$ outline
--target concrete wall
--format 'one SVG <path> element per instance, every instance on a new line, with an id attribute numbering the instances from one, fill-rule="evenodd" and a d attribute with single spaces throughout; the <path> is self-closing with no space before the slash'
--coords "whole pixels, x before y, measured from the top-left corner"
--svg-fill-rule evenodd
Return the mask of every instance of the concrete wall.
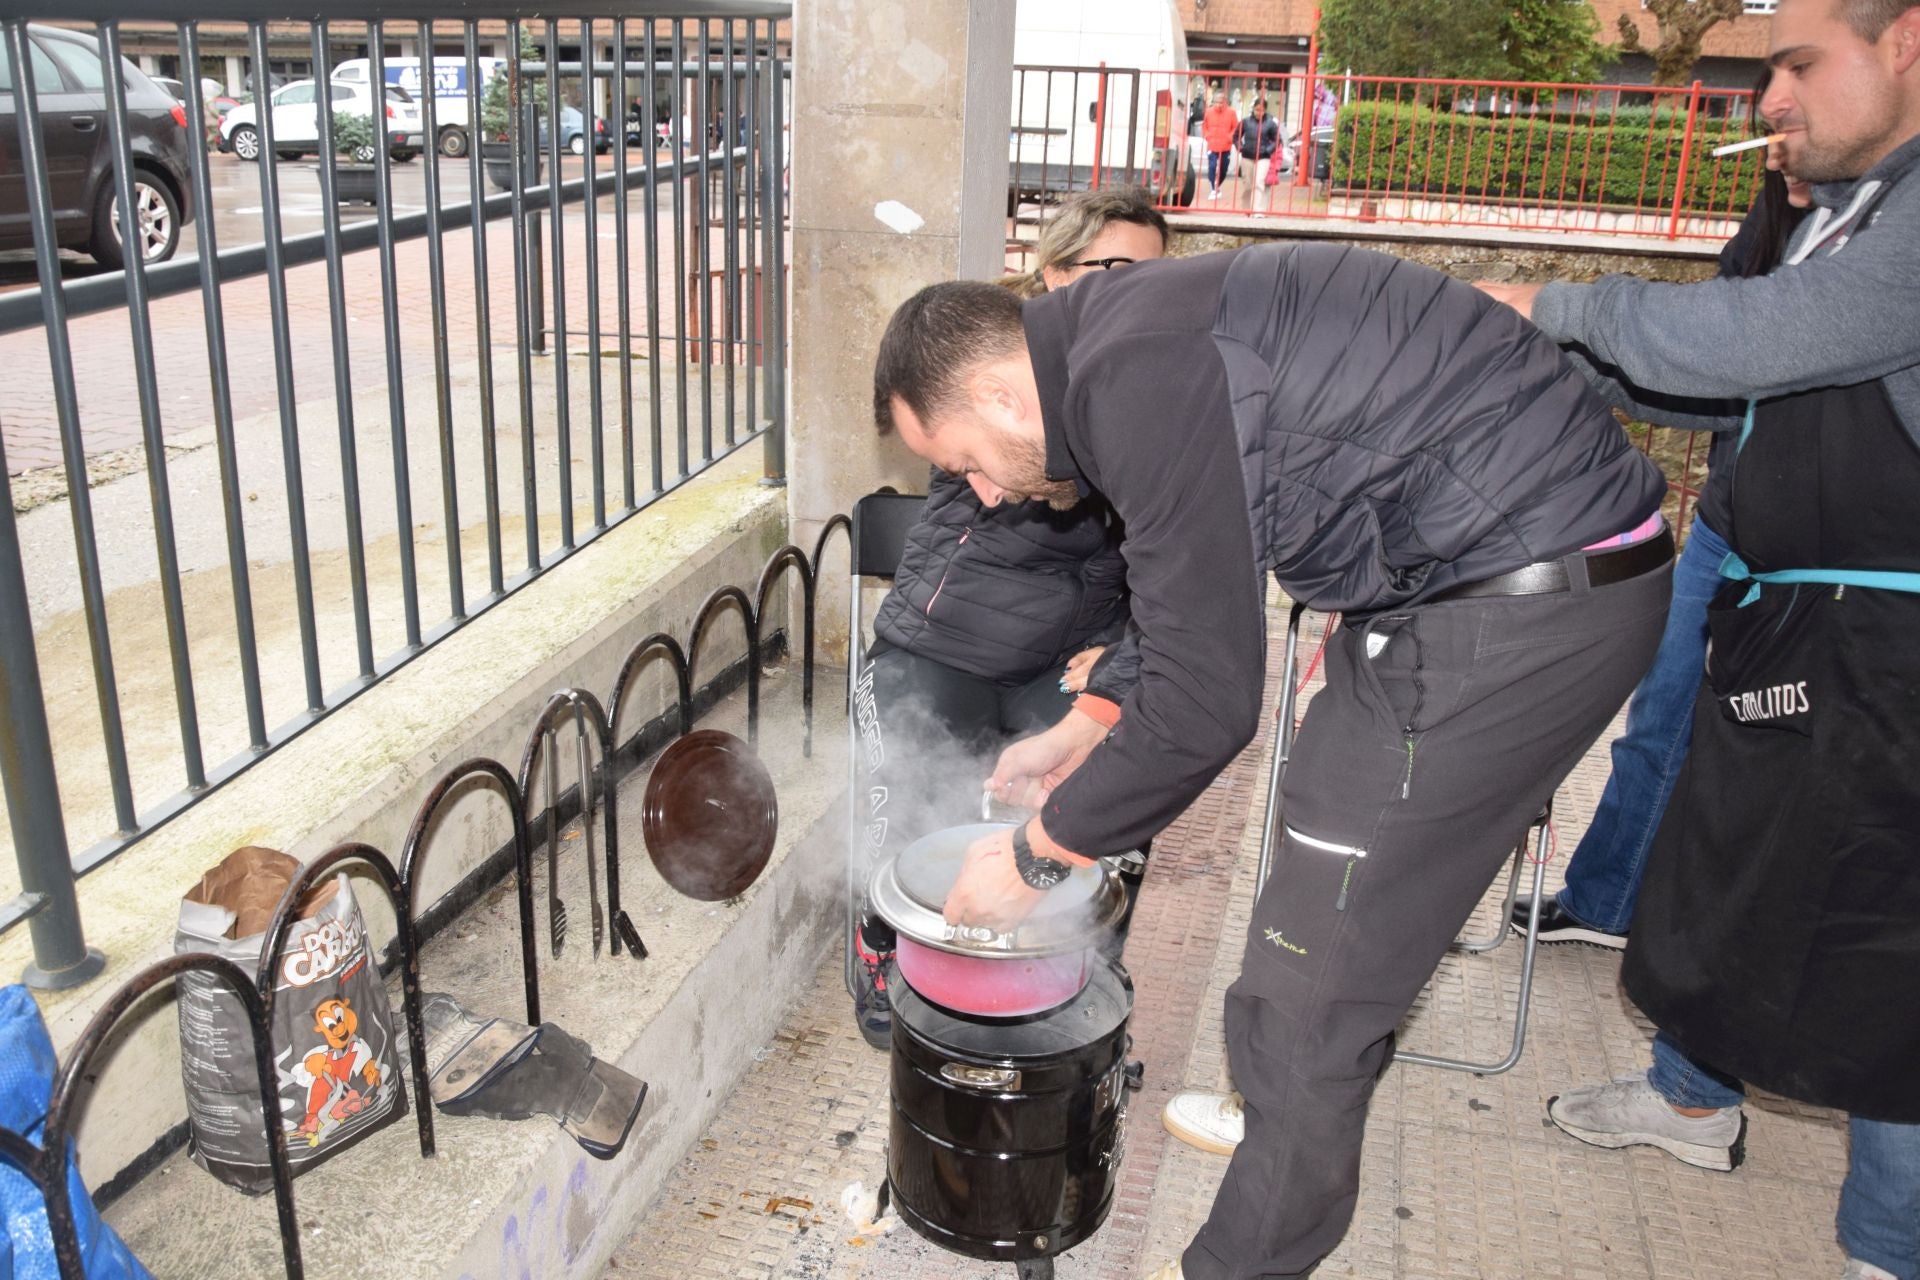
<path id="1" fill-rule="evenodd" d="M 927 469 L 899 444 L 875 437 L 871 409 L 872 358 L 886 323 L 897 304 L 928 283 L 963 277 L 990 278 L 1002 273 L 1014 5 L 1008 0 L 936 0 L 915 4 L 866 0 L 818 0 L 795 10 L 795 64 L 807 72 L 795 78 L 789 501 L 794 540 L 808 547 L 825 520 L 881 485 L 923 491 Z M 822 619 L 844 616 L 828 594 Z M 829 621 L 825 635 L 831 649 L 842 628 Z"/>
<path id="2" fill-rule="evenodd" d="M 780 493 L 757 484 L 759 451 L 749 448 L 629 521 L 460 631 L 79 884 L 89 943 L 107 951 L 111 965 L 99 979 L 71 992 L 35 993 L 63 1052 L 103 999 L 140 968 L 171 953 L 180 895 L 234 847 L 263 843 L 307 860 L 350 838 L 374 844 L 397 864 L 408 827 L 427 790 L 452 764 L 485 755 L 517 771 L 528 727 L 551 691 L 574 684 L 606 698 L 619 663 L 636 640 L 658 629 L 686 638 L 693 613 L 714 587 L 731 583 L 751 589 L 768 555 L 787 539 Z M 78 1132 L 83 1168 L 91 1186 L 112 1177 L 185 1118 L 174 1007 L 156 999 L 121 1022 L 112 1050 L 94 1060 L 100 1076 Z M 432 833 L 419 905 L 428 905 L 510 837 L 505 808 L 491 789 L 472 789 L 447 804 Z M 628 700 L 623 727 L 630 731 L 668 706 L 664 668 L 657 664 Z M 696 678 L 711 676 L 745 652 L 739 628 L 722 623 L 698 656 Z M 359 895 L 377 945 L 393 935 L 392 917 L 375 891 Z M 0 968 L 18 973 L 29 956 L 25 929 L 0 940 Z"/>

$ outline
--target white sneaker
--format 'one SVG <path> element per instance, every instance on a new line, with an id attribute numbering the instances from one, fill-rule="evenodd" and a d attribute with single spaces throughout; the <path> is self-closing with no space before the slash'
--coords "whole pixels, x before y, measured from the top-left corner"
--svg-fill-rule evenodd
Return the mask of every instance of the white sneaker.
<path id="1" fill-rule="evenodd" d="M 1180 1260 L 1176 1260 L 1163 1266 L 1149 1275 L 1146 1280 L 1184 1280 L 1182 1266 Z M 1849 1276 L 1842 1280 L 1850 1280 Z"/>
<path id="2" fill-rule="evenodd" d="M 1589 1144 L 1611 1149 L 1650 1144 L 1695 1167 L 1722 1172 L 1732 1171 L 1744 1158 L 1745 1117 L 1740 1107 L 1722 1108 L 1700 1118 L 1681 1115 L 1640 1075 L 1551 1097 L 1548 1102 L 1548 1118 L 1560 1129 Z"/>
<path id="3" fill-rule="evenodd" d="M 1841 1280 L 1898 1280 L 1895 1275 L 1875 1265 L 1856 1258 L 1848 1258 Z"/>
<path id="4" fill-rule="evenodd" d="M 1163 1125 L 1168 1132 L 1180 1140 L 1199 1149 L 1221 1155 L 1231 1155 L 1244 1138 L 1244 1119 L 1240 1094 L 1193 1090 L 1174 1094 L 1163 1111 Z"/>

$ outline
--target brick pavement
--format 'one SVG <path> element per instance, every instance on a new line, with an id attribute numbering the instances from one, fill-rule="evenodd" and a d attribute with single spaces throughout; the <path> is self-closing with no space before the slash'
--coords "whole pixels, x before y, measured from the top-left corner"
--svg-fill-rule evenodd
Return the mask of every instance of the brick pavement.
<path id="1" fill-rule="evenodd" d="M 1644 1066 L 1650 1029 L 1617 993 L 1618 955 L 1592 948 L 1549 948 L 1539 959 L 1527 1053 L 1513 1073 L 1489 1078 L 1395 1065 L 1383 1080 L 1369 1117 L 1361 1198 L 1348 1237 L 1317 1274 L 1361 1280 L 1692 1280 L 1696 1277 L 1803 1280 L 1840 1273 L 1831 1222 L 1844 1163 L 1844 1127 L 1837 1116 L 1761 1095 L 1750 1103 L 1749 1163 L 1731 1177 L 1691 1169 L 1649 1149 L 1609 1152 L 1585 1147 L 1544 1126 L 1547 1095 Z M 888 1119 L 885 1062 L 856 1035 L 836 958 L 824 965 L 814 986 L 604 1273 L 610 1277 L 753 1280 L 986 1280 L 1015 1270 L 946 1254 L 891 1218 L 864 1234 L 840 1207 L 841 1192 L 858 1179 L 871 1188 L 884 1171 Z M 1132 1096 L 1119 1189 L 1106 1226 L 1056 1263 L 1064 1280 L 1132 1280 L 1174 1255 L 1203 1220 L 1226 1162 L 1168 1139 L 1157 1114 L 1171 1091 L 1225 1081 L 1221 1004 L 1251 911 L 1267 761 L 1264 742 L 1254 744 L 1157 844 L 1125 954 L 1136 985 L 1133 1056 L 1146 1063 L 1145 1089 Z M 1520 948 L 1509 945 L 1487 956 L 1450 956 L 1402 1029 L 1402 1043 L 1429 1052 L 1499 1056 L 1509 1035 Z M 1608 767 L 1604 743 L 1592 751 L 1559 793 L 1558 846 L 1570 850 L 1591 812 Z M 1496 925 L 1497 888 L 1480 907 L 1475 933 Z M 1284 612 L 1273 611 L 1269 634 L 1284 636 Z"/>
<path id="2" fill-rule="evenodd" d="M 74 318 L 69 326 L 84 447 L 88 456 L 138 446 L 142 440 L 129 319 L 123 308 Z M 150 306 L 163 435 L 172 438 L 213 425 L 205 323 L 200 295 L 195 292 L 157 299 Z M 0 398 L 0 418 L 10 475 L 62 462 L 50 359 L 43 333 L 33 330 L 0 336 L 0 367 L 10 371 Z M 267 281 L 263 276 L 227 283 L 221 289 L 235 420 L 272 412 L 279 403 Z M 294 267 L 285 274 L 295 400 L 331 397 L 335 367 L 325 263 Z M 341 262 L 348 330 L 347 363 L 356 395 L 390 383 L 383 319 L 380 254 L 369 249 L 348 255 Z M 396 245 L 395 280 L 400 333 L 399 382 L 415 391 L 432 387 L 432 298 L 424 239 Z M 444 240 L 448 357 L 455 364 L 476 359 L 479 348 L 471 232 L 449 231 Z M 674 220 L 669 188 L 661 187 L 656 217 L 659 336 L 670 343 L 681 331 L 675 315 L 692 308 L 697 281 L 695 232 L 687 234 L 680 300 L 675 297 Z M 489 223 L 487 236 L 490 337 L 498 361 L 511 362 L 515 340 L 511 223 Z M 587 345 L 586 236 L 582 205 L 568 208 L 563 235 L 570 350 Z M 597 205 L 602 349 L 614 346 L 618 316 L 614 199 L 609 195 Z M 647 333 L 644 192 L 634 190 L 629 218 L 632 331 Z M 725 232 L 709 229 L 710 266 L 717 272 L 725 262 Z M 743 229 L 737 259 L 747 261 Z M 550 228 L 544 249 L 552 272 Z M 225 232 L 228 246 L 241 241 Z"/>

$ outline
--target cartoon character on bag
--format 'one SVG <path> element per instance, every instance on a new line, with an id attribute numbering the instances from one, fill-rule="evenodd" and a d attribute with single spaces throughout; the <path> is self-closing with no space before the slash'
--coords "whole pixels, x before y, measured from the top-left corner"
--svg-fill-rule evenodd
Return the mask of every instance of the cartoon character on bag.
<path id="1" fill-rule="evenodd" d="M 306 1117 L 293 1133 L 307 1138 L 310 1147 L 320 1144 L 324 1120 L 339 1123 L 370 1105 L 372 1091 L 379 1084 L 380 1070 L 370 1047 L 358 1034 L 359 1020 L 347 998 L 330 998 L 317 1005 L 314 1026 L 325 1046 L 309 1053 L 293 1073 L 295 1080 L 309 1089 Z M 355 1086 L 356 1076 L 366 1084 L 365 1092 Z"/>

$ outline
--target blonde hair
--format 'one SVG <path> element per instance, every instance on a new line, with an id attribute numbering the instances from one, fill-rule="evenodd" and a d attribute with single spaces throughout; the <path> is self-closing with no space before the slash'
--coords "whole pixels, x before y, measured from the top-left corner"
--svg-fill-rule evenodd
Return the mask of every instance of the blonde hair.
<path id="1" fill-rule="evenodd" d="M 1049 291 L 1043 274 L 1046 269 L 1063 267 L 1080 258 L 1099 234 L 1112 222 L 1126 222 L 1150 228 L 1159 233 L 1163 249 L 1170 238 L 1165 217 L 1155 208 L 1151 195 L 1140 186 L 1124 186 L 1079 193 L 1061 202 L 1055 214 L 1044 223 L 1031 255 L 1031 267 L 1025 272 L 1002 277 L 999 283 L 1025 298 L 1036 297 Z"/>

